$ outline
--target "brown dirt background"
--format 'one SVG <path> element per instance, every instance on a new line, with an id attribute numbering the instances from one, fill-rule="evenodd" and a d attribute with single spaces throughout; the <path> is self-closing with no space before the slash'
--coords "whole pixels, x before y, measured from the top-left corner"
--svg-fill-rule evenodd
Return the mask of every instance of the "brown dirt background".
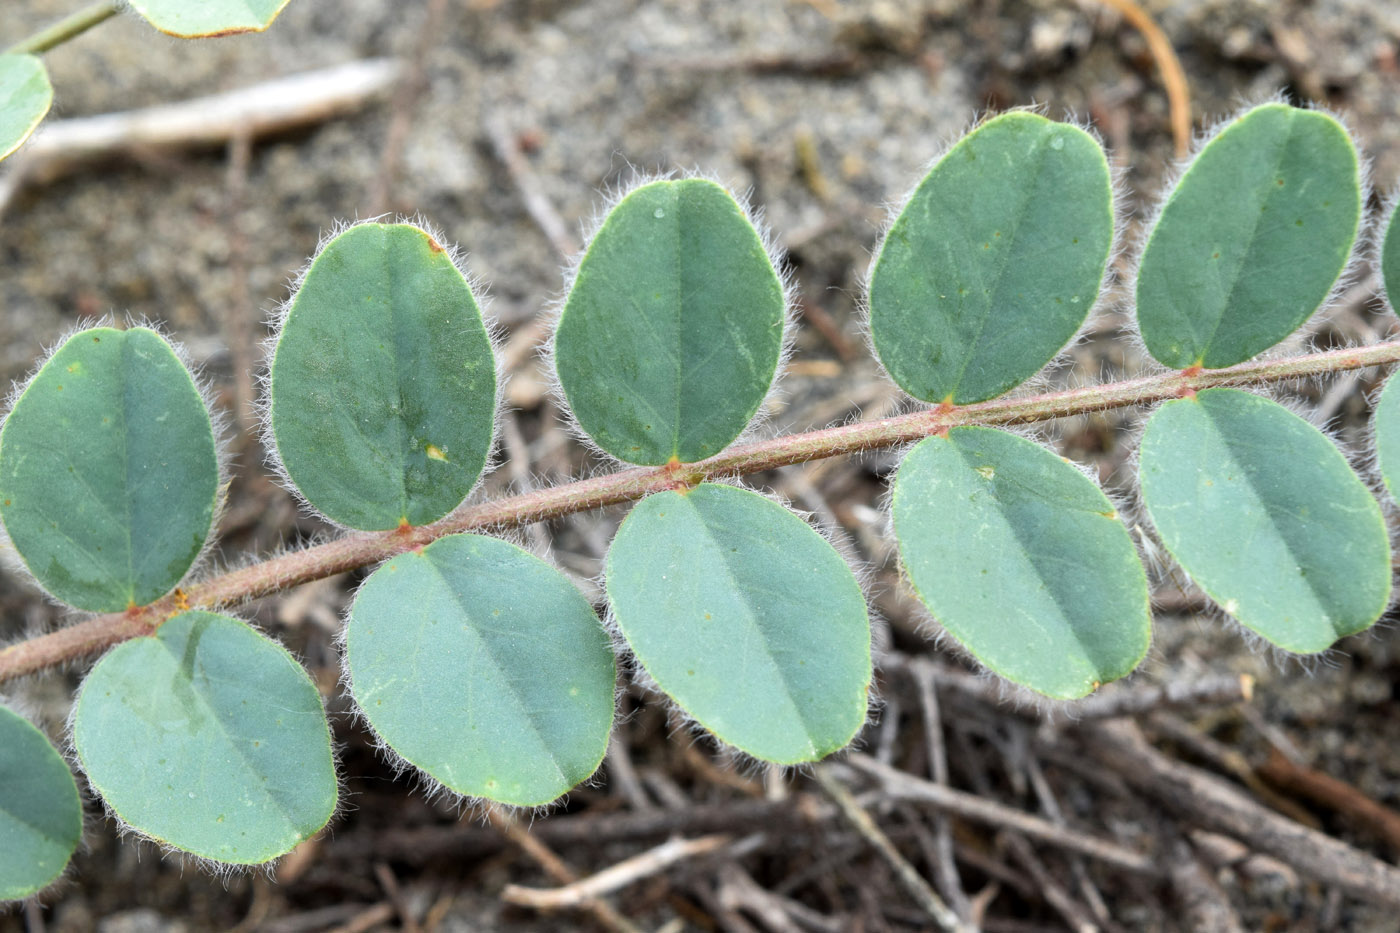
<path id="1" fill-rule="evenodd" d="M 1171 164 L 1166 99 L 1142 37 L 1097 3 L 1042 0 L 781 0 L 641 2 L 634 0 L 451 0 L 432 35 L 400 162 L 386 177 L 382 157 L 394 109 L 382 102 L 320 127 L 255 142 L 242 198 L 230 201 L 228 151 L 152 152 L 103 163 L 25 191 L 0 222 L 0 372 L 17 381 L 66 330 L 105 313 L 157 320 L 188 347 L 224 406 L 233 405 L 236 362 L 261 351 L 229 343 L 241 320 L 255 337 L 322 235 L 337 221 L 369 216 L 374 188 L 388 182 L 394 212 L 419 214 L 465 250 L 468 269 L 490 286 L 490 310 L 507 330 L 534 319 L 562 293 L 561 259 L 531 220 L 483 130 L 493 118 L 506 125 L 555 208 L 575 233 L 634 172 L 702 171 L 750 194 L 785 251 L 801 297 L 834 320 L 849 353 L 807 325 L 798 332 L 793 365 L 769 406 L 767 432 L 801 430 L 902 405 L 865 350 L 858 311 L 861 282 L 887 211 L 979 111 L 1032 103 L 1094 123 L 1121 172 L 1128 252 Z M 324 689 L 340 746 L 346 805 L 325 839 L 280 873 L 218 877 L 115 833 L 89 794 L 86 841 L 66 879 L 29 912 L 0 913 L 0 932 L 36 931 L 334 930 L 386 899 L 383 865 L 422 926 L 449 932 L 594 928 L 581 913 L 544 917 L 498 902 L 504 883 L 549 884 L 535 865 L 449 805 L 431 802 L 378 760 L 339 695 L 334 633 L 358 576 L 316 584 L 244 612 L 297 651 Z M 1348 116 L 1383 195 L 1400 184 L 1400 3 L 1353 0 L 1194 0 L 1146 4 L 1172 39 L 1190 78 L 1196 128 L 1270 94 L 1323 102 Z M 1311 664 L 1270 655 L 1206 612 L 1162 612 L 1138 684 L 1237 671 L 1259 679 L 1253 708 L 1188 711 L 1193 728 L 1261 761 L 1270 738 L 1292 742 L 1307 762 L 1391 806 L 1400 806 L 1400 646 L 1391 620 Z M 266 34 L 195 42 L 171 40 L 127 14 L 48 54 L 60 118 L 155 105 L 363 57 L 418 57 L 423 1 L 295 0 Z M 751 478 L 816 513 L 871 570 L 878 646 L 955 658 L 918 634 L 921 619 L 899 582 L 880 506 L 896 456 L 885 454 Z M 742 866 L 756 879 L 841 920 L 841 929 L 918 929 L 918 913 L 859 839 L 836 823 L 819 832 L 778 821 Z M 669 726 L 663 705 L 631 689 L 620 736 L 659 806 L 668 787 L 694 804 L 820 794 L 802 774 L 766 779 Z M 1216 875 L 1247 930 L 1399 930 L 1395 916 L 1305 881 L 1266 883 L 1226 868 Z M 234 481 L 215 561 L 229 565 L 326 532 L 268 480 L 256 445 L 235 437 Z M 643 929 L 713 929 L 719 863 L 700 860 L 624 890 L 613 903 Z M 537 483 L 598 468 L 563 432 L 534 362 L 515 372 L 507 395 Z M 1095 464 L 1112 494 L 1131 502 L 1131 452 L 1140 411 L 1058 422 L 1036 433 L 1074 459 Z M 1123 325 L 1124 294 L 1116 288 L 1084 340 L 1048 371 L 1048 384 L 1081 384 L 1147 368 Z M 1046 765 L 1071 823 L 1128 842 L 1161 834 L 1167 818 L 1100 792 L 1058 765 Z M 550 554 L 596 600 L 602 551 L 623 510 L 604 510 L 519 535 Z M 1326 408 L 1332 429 L 1363 463 L 1369 402 L 1380 376 L 1371 371 L 1345 383 L 1292 387 L 1289 396 Z M 1163 888 L 1093 871 L 1119 930 L 1186 930 Z M 1009 805 L 1036 809 L 1006 745 L 1025 740 L 1025 727 L 984 715 L 961 726 L 967 748 L 1006 762 L 991 768 L 995 793 Z M 859 741 L 905 767 L 920 724 L 916 702 L 893 677 L 881 677 L 887 705 Z M 1292 343 L 1325 346 L 1388 334 L 1396 323 L 1366 291 Z M 61 625 L 65 616 L 13 573 L 0 576 L 0 639 Z M 12 694 L 60 739 L 77 670 L 30 678 Z M 1007 885 L 988 908 L 989 930 L 1064 929 L 1042 899 Z M 25 0 L 0 6 L 0 38 L 9 42 L 72 10 L 73 0 Z M 653 843 L 622 839 L 557 843 L 554 849 L 583 873 L 600 869 Z M 550 820 L 627 811 L 629 804 L 605 771 Z M 1321 809 L 1314 814 L 1329 832 L 1393 860 L 1368 831 Z M 1166 608 L 1194 606 L 1165 574 L 1158 591 Z M 481 494 L 500 495 L 520 478 L 498 467 Z M 1046 864 L 1067 879 L 1070 866 L 1050 850 Z M 879 810 L 895 827 L 923 816 Z M 911 835 L 895 835 L 922 869 Z M 988 878 L 965 866 L 969 891 Z"/>

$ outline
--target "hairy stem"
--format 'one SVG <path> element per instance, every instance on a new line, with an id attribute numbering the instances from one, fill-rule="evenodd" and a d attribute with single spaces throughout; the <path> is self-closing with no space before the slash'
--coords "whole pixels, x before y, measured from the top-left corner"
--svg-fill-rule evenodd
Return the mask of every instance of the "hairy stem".
<path id="1" fill-rule="evenodd" d="M 120 12 L 119 0 L 99 0 L 6 49 L 6 54 L 40 54 L 74 38 Z"/>
<path id="2" fill-rule="evenodd" d="M 1211 387 L 1266 384 L 1400 362 L 1400 341 L 1258 362 L 1196 373 L 1170 372 L 1125 381 L 1020 398 L 1002 398 L 966 406 L 925 410 L 741 445 L 698 463 L 630 469 L 462 508 L 437 523 L 382 533 L 355 533 L 327 543 L 276 557 L 188 586 L 146 607 L 95 617 L 54 632 L 11 645 L 0 652 L 0 683 L 99 652 L 118 642 L 150 633 L 165 619 L 186 607 L 231 607 L 308 582 L 373 564 L 451 533 L 516 527 L 645 497 L 649 494 L 714 478 L 747 474 L 803 462 L 906 444 L 955 426 L 1021 424 L 1162 401 Z"/>

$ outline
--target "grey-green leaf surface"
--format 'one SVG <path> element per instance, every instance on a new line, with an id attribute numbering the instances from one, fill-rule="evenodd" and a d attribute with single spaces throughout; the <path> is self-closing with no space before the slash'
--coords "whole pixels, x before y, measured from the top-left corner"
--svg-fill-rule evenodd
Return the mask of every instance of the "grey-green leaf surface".
<path id="1" fill-rule="evenodd" d="M 753 492 L 725 485 L 703 484 L 687 492 L 662 492 L 639 502 L 620 527 L 606 559 L 606 588 L 619 629 L 648 674 L 683 710 L 720 739 L 757 758 L 784 764 L 817 760 L 847 745 L 865 720 L 871 669 L 869 619 L 863 596 L 849 567 L 827 541 L 795 514 Z"/>
<path id="2" fill-rule="evenodd" d="M 329 242 L 313 262 L 291 304 L 271 365 L 271 428 L 285 471 L 311 505 L 335 522 L 366 531 L 435 522 L 461 503 L 480 476 L 493 439 L 496 384 L 493 354 L 481 314 L 468 284 L 445 250 L 424 231 L 413 225 L 367 223 L 352 227 Z"/>
<path id="3" fill-rule="evenodd" d="M 1146 576 L 1130 536 L 1113 505 L 1091 480 L 1052 452 L 1024 438 L 990 428 L 964 426 L 920 442 L 900 464 L 893 491 L 893 519 L 902 561 L 913 587 L 938 622 L 984 665 L 1010 680 L 1056 699 L 1077 699 L 1137 668 L 1150 643 L 1150 612 Z"/>
<path id="4" fill-rule="evenodd" d="M 1379 266 L 1384 290 L 1392 309 L 1400 311 L 1400 223 L 1396 222 L 1400 214 L 1400 199 L 1397 199 L 1388 219 L 1382 241 Z"/>
<path id="5" fill-rule="evenodd" d="M 0 160 L 9 156 L 29 137 L 47 113 L 52 103 L 53 91 L 45 66 L 37 56 L 25 54 L 0 54 Z"/>
<path id="6" fill-rule="evenodd" d="M 0 706 L 0 901 L 30 897 L 55 880 L 62 872 L 80 840 L 82 829 L 82 810 L 76 784 L 65 761 L 38 729 L 14 712 Z"/>
<path id="7" fill-rule="evenodd" d="M 150 22 L 158 30 L 180 38 L 203 38 L 266 30 L 290 0 L 128 0 L 132 8 Z"/>
<path id="8" fill-rule="evenodd" d="M 1366 629 L 1378 619 L 1388 603 L 1391 584 L 1391 557 L 1387 531 L 1377 502 L 1332 443 L 1314 427 L 1276 403 L 1240 390 L 1217 388 L 1162 405 L 1149 420 L 1141 444 L 1140 483 L 1148 513 L 1168 551 L 1211 598 L 1244 625 L 1278 646 L 1298 654 L 1325 651 L 1339 638 Z"/>
<path id="9" fill-rule="evenodd" d="M 0 514 L 14 546 L 41 586 L 57 598 L 84 610 L 113 611 L 149 604 L 171 590 L 191 567 L 206 541 L 216 507 L 219 473 L 210 416 L 188 370 L 161 336 L 143 327 L 122 331 L 104 327 L 80 331 L 69 338 L 41 369 L 20 396 L 0 433 Z"/>
<path id="10" fill-rule="evenodd" d="M 90 783 L 123 822 L 160 842 L 222 863 L 259 864 L 280 856 L 320 830 L 334 813 L 338 793 L 327 722 L 315 685 L 287 651 L 237 619 L 202 611 L 187 611 L 168 620 L 151 636 L 123 642 L 101 659 L 81 686 L 72 722 L 75 747 Z"/>
<path id="11" fill-rule="evenodd" d="M 586 598 L 556 569 L 509 543 L 482 535 L 455 535 L 439 539 L 422 550 L 398 555 L 379 568 L 361 587 L 351 611 L 346 638 L 346 659 L 355 700 L 379 736 L 398 754 L 455 792 L 520 806 L 550 803 L 595 772 L 605 752 L 613 718 L 616 665 L 605 633 Z"/>
<path id="12" fill-rule="evenodd" d="M 783 341 L 784 299 L 781 284 L 759 235 L 733 197 L 719 185 L 701 178 L 647 183 L 628 194 L 612 210 L 587 249 L 559 320 L 554 347 L 556 370 L 569 405 L 584 431 L 605 451 L 626 462 L 655 465 L 674 459 L 690 463 L 719 453 L 747 427 L 772 384 Z"/>
<path id="13" fill-rule="evenodd" d="M 875 263 L 870 280 L 870 326 L 873 343 L 888 373 L 906 392 L 922 400 L 962 404 L 990 399 L 1011 389 L 1039 371 L 1079 329 L 1097 298 L 1115 229 L 1110 174 L 1103 150 L 1091 136 L 1075 127 L 1020 110 L 993 118 L 964 137 L 929 171 L 891 227 Z"/>
<path id="14" fill-rule="evenodd" d="M 1348 262 L 1359 229 L 1361 193 L 1358 156 L 1344 128 L 1328 114 L 1273 103 L 1256 107 L 1227 125 L 1203 148 L 1170 195 L 1145 247 L 1137 279 L 1138 324 L 1150 354 L 1169 367 L 1223 368 L 1242 362 L 1285 339 L 1320 307 Z"/>
<path id="15" fill-rule="evenodd" d="M 1372 422 L 1379 469 L 1385 484 L 1393 498 L 1400 500 L 1400 378 L 1393 374 L 1387 380 L 1375 408 Z"/>

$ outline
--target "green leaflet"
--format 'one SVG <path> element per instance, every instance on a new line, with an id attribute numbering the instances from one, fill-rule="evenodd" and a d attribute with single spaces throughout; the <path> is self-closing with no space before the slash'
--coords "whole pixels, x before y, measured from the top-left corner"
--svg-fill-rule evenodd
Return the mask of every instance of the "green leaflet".
<path id="1" fill-rule="evenodd" d="M 892 226 L 877 257 L 870 279 L 870 326 L 873 343 L 887 371 L 906 392 L 922 400 L 965 404 L 997 397 L 1035 374 L 1063 347 L 1083 323 L 1096 298 L 1105 270 L 1114 229 L 1110 174 L 1102 148 L 1080 129 L 1020 110 L 991 119 L 963 138 L 928 173 Z"/>
<path id="2" fill-rule="evenodd" d="M 1110 501 L 1087 477 L 1049 450 L 1015 435 L 985 427 L 954 427 L 945 436 L 923 439 L 901 462 L 893 489 L 893 518 L 902 561 L 915 590 L 938 622 L 988 668 L 1019 684 L 1058 699 L 1075 699 L 1136 669 L 1151 642 L 1147 579 L 1129 534 Z"/>
<path id="3" fill-rule="evenodd" d="M 1321 432 L 1275 403 L 1241 390 L 1217 388 L 1161 406 L 1150 418 L 1141 444 L 1140 483 L 1146 508 L 1167 550 L 1213 600 L 1246 626 L 1287 651 L 1310 653 L 1326 650 L 1340 637 L 1364 630 L 1377 620 L 1388 603 L 1391 583 L 1390 546 L 1379 506 L 1339 451 Z"/>
<path id="4" fill-rule="evenodd" d="M 755 493 L 726 485 L 703 484 L 686 493 L 663 491 L 639 502 L 620 527 L 606 559 L 606 588 L 619 628 L 646 671 L 681 708 L 720 739 L 757 758 L 784 764 L 817 760 L 847 745 L 865 720 L 871 669 L 869 620 L 863 596 L 850 569 L 832 547 L 800 517 Z"/>
<path id="5" fill-rule="evenodd" d="M 1400 387 L 1400 379 L 1393 373 L 1388 379 L 1376 405 L 1373 417 L 1373 426 L 1379 470 L 1392 497 L 1400 501 Z"/>
<path id="6" fill-rule="evenodd" d="M 496 380 L 491 345 L 471 289 L 446 252 L 424 231 L 413 225 L 368 223 L 354 226 L 330 241 L 315 259 L 291 305 L 271 363 L 271 429 L 286 472 L 306 499 L 333 521 L 366 531 L 432 523 L 459 505 L 479 478 L 493 439 Z"/>
<path id="7" fill-rule="evenodd" d="M 201 38 L 266 30 L 290 0 L 184 0 L 128 0 L 131 6 L 158 30 L 180 38 Z"/>
<path id="8" fill-rule="evenodd" d="M 557 326 L 554 353 L 558 375 L 569 405 L 582 427 L 603 450 L 624 461 L 655 466 L 674 458 L 691 463 L 719 453 L 746 428 L 772 384 L 783 342 L 784 300 L 781 284 L 756 230 L 727 190 L 705 179 L 651 182 L 632 191 L 610 213 L 587 250 Z"/>
<path id="9" fill-rule="evenodd" d="M 362 586 L 352 607 L 346 638 L 346 660 L 356 701 L 378 735 L 397 753 L 455 792 L 520 806 L 537 806 L 554 800 L 595 772 L 606 750 L 613 717 L 616 668 L 607 637 L 589 603 L 560 572 L 511 544 L 484 535 L 445 536 L 418 552 L 404 553 L 382 565 Z"/>
<path id="10" fill-rule="evenodd" d="M 1400 310 L 1400 224 L 1395 220 L 1400 214 L 1400 199 L 1392 209 L 1386 225 L 1386 229 L 1383 237 L 1379 265 L 1385 293 L 1392 309 Z"/>
<path id="11" fill-rule="evenodd" d="M 87 611 L 113 611 L 149 604 L 171 590 L 189 569 L 206 542 L 216 505 L 219 476 L 211 420 L 191 376 L 163 338 L 149 329 L 92 328 L 72 335 L 26 387 L 0 432 L 0 514 L 16 550 L 43 587 L 60 600 Z"/>
<path id="12" fill-rule="evenodd" d="M 26 54 L 0 54 L 0 160 L 9 156 L 29 137 L 50 109 L 53 91 L 46 69 L 38 57 Z"/>
<path id="13" fill-rule="evenodd" d="M 1346 265 L 1359 229 L 1361 188 L 1357 152 L 1343 127 L 1328 115 L 1275 103 L 1256 107 L 1227 125 L 1202 150 L 1169 197 L 1143 252 L 1137 283 L 1138 321 L 1148 351 L 1159 361 L 1178 370 L 1198 365 L 1213 369 L 1241 363 L 1287 337 L 1320 307 Z"/>
<path id="14" fill-rule="evenodd" d="M 61 874 L 82 836 L 82 810 L 76 784 L 65 761 L 37 728 L 15 713 L 0 706 L 0 901 L 24 898 L 39 892 Z"/>
<path id="15" fill-rule="evenodd" d="M 151 636 L 123 642 L 101 659 L 82 685 L 74 710 L 73 741 L 90 783 L 122 821 L 158 841 L 212 860 L 235 864 L 259 864 L 280 856 L 321 829 L 336 809 L 337 788 L 328 727 L 319 696 L 309 677 L 286 650 L 235 618 L 193 610 L 170 618 Z"/>

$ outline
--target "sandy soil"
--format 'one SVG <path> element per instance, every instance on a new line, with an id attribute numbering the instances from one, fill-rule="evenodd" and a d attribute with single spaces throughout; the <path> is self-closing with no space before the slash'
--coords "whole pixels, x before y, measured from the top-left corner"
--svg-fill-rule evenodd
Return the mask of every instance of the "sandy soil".
<path id="1" fill-rule="evenodd" d="M 613 191 L 641 173 L 701 171 L 751 195 L 787 256 L 801 296 L 836 328 L 835 338 L 805 324 L 766 430 L 801 430 L 902 405 L 865 350 L 857 306 L 864 274 L 887 209 L 981 110 L 1032 104 L 1094 124 L 1120 168 L 1128 246 L 1172 164 L 1166 99 L 1143 38 L 1096 2 L 903 0 L 688 0 L 451 0 L 424 44 L 424 2 L 295 0 L 267 34 L 188 43 L 166 38 L 127 14 L 48 54 L 62 119 L 146 106 L 366 57 L 421 59 L 423 84 L 406 108 L 375 102 L 353 116 L 254 143 L 241 196 L 232 198 L 228 150 L 146 152 L 86 167 L 20 193 L 0 223 L 0 371 L 17 381 L 65 330 L 105 313 L 160 321 L 191 350 L 227 406 L 237 406 L 239 364 L 262 359 L 252 343 L 321 236 L 337 222 L 384 212 L 419 215 L 466 251 L 468 268 L 490 287 L 491 311 L 507 330 L 524 327 L 561 295 L 563 259 L 529 216 L 515 182 L 494 153 L 488 128 L 503 126 L 569 231 L 577 236 Z M 498 903 L 505 882 L 548 883 L 533 862 L 388 771 L 351 722 L 336 685 L 335 627 L 357 578 L 337 578 L 252 608 L 253 617 L 296 649 L 324 688 L 335 717 L 349 804 L 326 840 L 268 877 L 217 878 L 133 841 L 119 841 L 91 798 L 84 851 L 44 909 L 0 915 L 0 928 L 123 933 L 217 929 L 320 930 L 403 926 L 397 914 L 362 914 L 394 899 L 383 877 L 394 876 L 418 928 L 459 931 L 590 928 L 583 914 L 543 917 Z M 1344 112 L 1369 156 L 1378 197 L 1400 183 L 1400 4 L 1352 0 L 1197 0 L 1150 4 L 1187 68 L 1197 129 L 1247 102 L 1279 93 Z M 1162 612 L 1141 684 L 1214 673 L 1251 673 L 1259 684 L 1251 707 L 1186 711 L 1189 728 L 1257 764 L 1273 741 L 1380 802 L 1400 808 L 1400 643 L 1389 621 L 1312 665 L 1263 653 L 1209 612 Z M 741 862 L 754 880 L 862 929 L 918 929 L 918 912 L 859 838 L 839 828 L 794 830 Z M 893 454 L 841 463 L 814 478 L 799 470 L 754 478 L 834 521 L 851 548 L 874 569 L 883 645 L 957 661 L 916 635 L 921 620 L 899 581 L 879 510 Z M 764 799 L 764 782 L 669 729 L 662 705 L 633 690 L 620 736 L 659 806 L 670 788 L 692 804 Z M 1394 931 L 1394 914 L 1287 875 L 1251 874 L 1236 866 L 1213 873 L 1246 929 Z M 236 475 L 217 559 L 230 564 L 325 532 L 267 479 L 256 442 L 235 436 Z M 645 929 L 742 929 L 715 905 L 720 863 L 700 863 L 626 890 L 614 904 Z M 537 482 L 596 468 L 562 433 L 539 367 L 530 360 L 514 373 L 508 397 Z M 1170 819 L 1108 794 L 1054 761 L 1046 766 L 1070 822 L 1129 843 L 1173 830 Z M 1137 412 L 1058 423 L 1039 432 L 1069 456 L 1096 464 L 1110 490 L 1128 499 Z M 1091 337 L 1054 366 L 1046 378 L 1060 385 L 1143 371 L 1143 358 L 1120 324 L 1124 295 L 1113 290 Z M 1018 718 L 980 712 L 953 739 L 990 758 L 991 792 L 1012 806 L 1038 809 L 1012 746 L 1034 734 Z M 526 533 L 594 596 L 602 551 L 622 512 L 611 509 Z M 1092 871 L 1118 930 L 1187 930 L 1165 886 Z M 1380 376 L 1371 372 L 1340 387 L 1305 385 L 1291 394 L 1327 409 L 1337 433 L 1362 458 L 1369 402 Z M 862 740 L 905 766 L 920 724 L 916 697 L 891 674 L 884 717 Z M 14 574 L 0 575 L 0 638 L 55 626 L 65 617 Z M 1388 335 L 1395 322 L 1363 291 L 1304 338 L 1321 345 Z M 1003 879 L 986 929 L 1063 930 L 1065 921 L 1039 896 Z M 16 695 L 58 735 L 78 670 L 28 680 Z M 0 7 L 0 36 L 8 43 L 72 9 L 73 0 L 25 0 Z M 650 844 L 624 838 L 554 845 L 581 872 L 597 870 Z M 631 804 L 613 779 L 574 794 L 565 815 L 625 813 Z M 1324 809 L 1310 810 L 1320 827 L 1386 859 L 1395 856 L 1360 827 Z M 879 814 L 915 861 L 927 814 L 887 807 Z M 810 780 L 790 774 L 766 789 L 819 800 Z M 407 112 L 402 157 L 385 171 L 395 113 Z M 1159 591 L 1169 608 L 1196 605 L 1164 574 Z M 1045 864 L 1071 888 L 1080 869 L 1049 851 Z M 1222 766 L 1158 731 L 1161 744 L 1197 764 Z M 482 495 L 499 494 L 521 478 L 499 468 Z M 993 875 L 965 864 L 970 891 Z M 749 909 L 751 929 L 782 929 Z"/>

